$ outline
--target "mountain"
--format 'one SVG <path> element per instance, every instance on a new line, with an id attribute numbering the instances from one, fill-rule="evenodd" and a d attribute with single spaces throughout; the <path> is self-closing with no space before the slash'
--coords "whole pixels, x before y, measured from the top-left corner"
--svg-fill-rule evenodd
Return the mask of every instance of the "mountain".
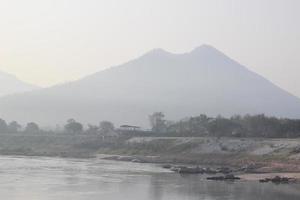
<path id="1" fill-rule="evenodd" d="M 3 118 L 24 121 L 32 120 L 44 124 L 51 125 L 63 123 L 69 118 L 74 118 L 82 122 L 97 123 L 102 120 L 110 120 L 118 124 L 127 124 L 148 126 L 148 115 L 156 111 L 161 111 L 165 113 L 168 119 L 174 120 L 203 113 L 213 116 L 220 114 L 226 116 L 237 114 L 254 114 L 263 113 L 280 117 L 300 118 L 300 99 L 279 88 L 264 78 L 231 59 L 213 47 L 207 45 L 203 45 L 188 53 L 180 54 L 173 54 L 160 49 L 156 49 L 136 59 L 122 65 L 110 68 L 79 80 L 50 88 L 7 97 L 0 99 L 0 112 Z"/>
<path id="2" fill-rule="evenodd" d="M 0 71 L 0 96 L 2 96 L 9 95 L 17 93 L 21 93 L 33 90 L 39 88 L 37 87 L 21 81 L 14 76 L 10 74 Z"/>

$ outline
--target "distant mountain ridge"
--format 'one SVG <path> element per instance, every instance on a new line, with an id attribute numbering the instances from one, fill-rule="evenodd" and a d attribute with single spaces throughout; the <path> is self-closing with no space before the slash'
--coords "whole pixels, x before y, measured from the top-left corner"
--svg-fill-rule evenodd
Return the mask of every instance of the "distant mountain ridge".
<path id="1" fill-rule="evenodd" d="M 13 94 L 26 92 L 38 89 L 38 87 L 24 82 L 18 79 L 13 75 L 0 71 L 0 97 L 2 96 L 9 95 Z"/>
<path id="2" fill-rule="evenodd" d="M 107 69 L 73 82 L 20 95 L 16 95 L 0 99 L 0 112 L 3 117 L 23 121 L 27 119 L 49 125 L 60 123 L 71 117 L 83 122 L 96 123 L 102 120 L 109 120 L 119 124 L 130 124 L 144 126 L 148 126 L 148 115 L 156 111 L 163 111 L 169 119 L 177 120 L 189 116 L 198 115 L 202 113 L 214 116 L 220 114 L 226 116 L 237 114 L 252 114 L 263 113 L 280 117 L 300 118 L 300 99 L 279 88 L 264 78 L 231 59 L 213 47 L 207 45 L 203 45 L 190 52 L 182 54 L 173 54 L 161 49 L 155 49 L 138 58 L 121 65 Z"/>

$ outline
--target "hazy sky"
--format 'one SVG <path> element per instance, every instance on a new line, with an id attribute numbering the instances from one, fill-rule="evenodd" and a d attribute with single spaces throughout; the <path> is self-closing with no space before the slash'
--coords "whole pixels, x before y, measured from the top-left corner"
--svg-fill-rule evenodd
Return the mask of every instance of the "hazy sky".
<path id="1" fill-rule="evenodd" d="M 47 86 L 76 79 L 111 66 L 123 63 L 142 54 L 151 49 L 159 47 L 177 53 L 189 51 L 203 43 L 212 45 L 236 60 L 285 89 L 300 96 L 300 0 L 125 0 L 4 0 L 0 0 L 0 70 L 15 74 L 22 80 L 42 86 Z"/>

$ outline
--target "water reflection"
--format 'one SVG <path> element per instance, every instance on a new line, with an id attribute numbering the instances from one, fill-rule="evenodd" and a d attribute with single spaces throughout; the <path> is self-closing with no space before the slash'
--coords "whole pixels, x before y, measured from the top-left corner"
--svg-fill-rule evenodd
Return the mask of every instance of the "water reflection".
<path id="1" fill-rule="evenodd" d="M 262 184 L 255 182 L 247 182 L 243 181 L 235 182 L 222 182 L 206 181 L 204 176 L 196 175 L 181 176 L 177 174 L 169 172 L 155 165 L 119 162 L 105 161 L 97 159 L 75 159 L 12 157 L 0 157 L 0 195 L 2 199 L 23 200 L 64 200 L 67 198 L 74 200 L 92 200 L 96 199 L 115 200 L 178 200 L 260 200 L 279 200 L 286 199 L 293 200 L 300 199 L 300 185 L 284 185 Z"/>

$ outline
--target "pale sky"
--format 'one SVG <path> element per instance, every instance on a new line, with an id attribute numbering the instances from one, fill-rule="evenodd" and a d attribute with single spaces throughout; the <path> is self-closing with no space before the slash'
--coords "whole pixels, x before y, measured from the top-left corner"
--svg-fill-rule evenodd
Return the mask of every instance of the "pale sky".
<path id="1" fill-rule="evenodd" d="M 0 70 L 14 74 L 19 78 L 27 82 L 42 86 L 48 86 L 77 79 L 108 67 L 123 63 L 137 57 L 154 48 L 162 48 L 170 52 L 179 53 L 187 52 L 202 44 L 210 44 L 247 67 L 267 78 L 279 86 L 300 97 L 300 0 L 125 0 L 4 0 L 0 0 Z"/>

